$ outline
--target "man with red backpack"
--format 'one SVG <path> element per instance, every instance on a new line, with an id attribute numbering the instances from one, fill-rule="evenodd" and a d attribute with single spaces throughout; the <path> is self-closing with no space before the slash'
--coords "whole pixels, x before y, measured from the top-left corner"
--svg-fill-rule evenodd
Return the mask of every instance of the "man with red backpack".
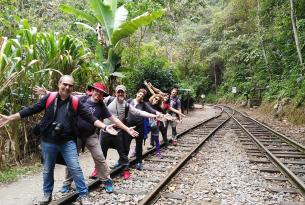
<path id="1" fill-rule="evenodd" d="M 77 122 L 78 134 L 78 148 L 85 147 L 89 150 L 93 158 L 96 168 L 94 174 L 95 177 L 102 181 L 104 185 L 105 191 L 109 193 L 113 192 L 112 181 L 110 177 L 110 170 L 105 160 L 106 155 L 103 154 L 95 127 L 78 116 Z M 82 93 L 76 97 L 79 101 L 83 103 L 84 107 L 95 117 L 102 120 L 107 119 L 108 124 L 104 123 L 107 125 L 111 125 L 113 123 L 118 127 L 128 133 L 135 137 L 137 136 L 137 132 L 134 131 L 133 128 L 129 128 L 122 123 L 116 116 L 109 112 L 103 101 L 104 97 L 109 95 L 107 87 L 101 83 L 97 82 L 92 85 L 88 87 L 85 95 Z M 73 180 L 70 174 L 68 169 L 66 169 L 66 180 L 64 181 L 62 189 L 60 190 L 62 193 L 66 193 L 70 191 Z M 45 95 L 48 91 L 37 86 L 35 90 L 36 94 Z M 117 136 L 112 134 L 113 138 Z"/>
<path id="2" fill-rule="evenodd" d="M 60 78 L 58 85 L 58 92 L 56 97 L 46 108 L 46 104 L 50 94 L 46 95 L 33 105 L 25 108 L 19 112 L 11 115 L 10 116 L 0 115 L 0 127 L 1 127 L 12 121 L 30 116 L 45 110 L 44 115 L 39 125 L 40 131 L 42 138 L 41 146 L 42 150 L 43 166 L 43 190 L 44 194 L 40 204 L 48 204 L 52 199 L 52 195 L 54 184 L 54 171 L 57 155 L 60 153 L 63 157 L 66 164 L 75 182 L 77 191 L 79 195 L 78 201 L 82 204 L 90 204 L 88 201 L 88 189 L 85 182 L 82 170 L 79 163 L 76 143 L 77 127 L 76 123 L 79 116 L 87 122 L 112 134 L 118 133 L 113 129 L 113 125 L 107 126 L 95 117 L 84 107 L 83 103 L 79 101 L 78 103 L 73 102 L 71 95 L 74 85 L 74 81 L 73 76 L 65 75 Z"/>

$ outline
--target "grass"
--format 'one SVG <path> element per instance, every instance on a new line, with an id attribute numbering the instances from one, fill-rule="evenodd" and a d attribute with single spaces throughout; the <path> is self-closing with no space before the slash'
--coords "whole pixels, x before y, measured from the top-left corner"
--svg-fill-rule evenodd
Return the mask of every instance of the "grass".
<path id="1" fill-rule="evenodd" d="M 263 102 L 259 107 L 259 109 L 258 107 L 260 113 L 271 115 L 274 111 L 274 103 L 268 102 Z"/>
<path id="2" fill-rule="evenodd" d="M 305 110 L 304 106 L 300 107 L 296 107 L 294 104 L 284 105 L 284 116 L 282 116 L 288 120 L 288 122 L 289 122 L 294 125 L 304 125 L 305 123 Z M 259 108 L 259 112 L 268 115 L 273 116 L 274 110 L 274 104 L 276 103 L 264 102 Z"/>
<path id="3" fill-rule="evenodd" d="M 292 124 L 299 125 L 304 125 L 305 123 L 305 108 L 303 107 L 298 107 L 298 108 L 292 105 L 289 105 L 284 108 L 285 116 L 287 116 L 288 121 L 292 123 Z"/>
<path id="4" fill-rule="evenodd" d="M 0 183 L 8 183 L 16 181 L 22 175 L 33 173 L 35 173 L 41 170 L 41 166 L 39 163 L 35 163 L 37 164 L 17 167 L 11 167 L 5 168 L 5 169 L 0 171 Z"/>

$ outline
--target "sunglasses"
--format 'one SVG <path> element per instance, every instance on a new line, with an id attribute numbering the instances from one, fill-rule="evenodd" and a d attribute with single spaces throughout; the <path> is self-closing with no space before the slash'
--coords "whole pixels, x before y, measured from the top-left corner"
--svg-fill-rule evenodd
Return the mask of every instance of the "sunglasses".
<path id="1" fill-rule="evenodd" d="M 72 84 L 62 83 L 63 86 L 71 88 L 75 85 Z"/>

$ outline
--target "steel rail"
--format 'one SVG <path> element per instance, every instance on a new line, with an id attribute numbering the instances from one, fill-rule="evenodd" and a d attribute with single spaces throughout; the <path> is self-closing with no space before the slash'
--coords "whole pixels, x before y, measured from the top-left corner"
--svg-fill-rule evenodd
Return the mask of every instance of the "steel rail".
<path id="1" fill-rule="evenodd" d="M 238 111 L 235 112 L 237 112 L 243 116 L 253 121 L 267 129 L 274 134 L 278 136 L 288 143 L 289 144 L 293 146 L 295 148 L 302 152 L 305 152 L 305 146 L 302 145 L 292 139 L 291 139 L 276 131 L 264 124 L 258 121 L 257 120 L 245 115 L 245 114 L 242 113 Z"/>
<path id="2" fill-rule="evenodd" d="M 213 106 L 216 108 L 221 109 L 221 111 L 219 114 L 207 119 L 200 122 L 185 130 L 178 134 L 177 133 L 177 138 L 179 138 L 187 133 L 200 126 L 214 119 L 218 118 L 222 114 L 223 110 L 223 108 L 219 106 Z M 50 205 L 64 205 L 68 204 L 72 201 L 75 201 L 77 198 L 79 193 L 73 192 L 59 199 L 55 200 L 50 203 Z M 102 183 L 99 179 L 96 179 L 88 184 L 88 188 L 89 192 L 93 190 L 97 187 Z M 112 178 L 116 177 L 120 175 L 122 171 L 122 168 L 115 168 L 117 169 L 113 169 L 110 174 L 111 178 Z M 149 155 L 155 152 L 155 148 L 148 150 L 147 151 L 143 153 L 143 159 Z M 136 163 L 136 159 L 132 159 L 130 162 L 130 164 L 131 166 L 135 164 Z M 163 144 L 162 142 L 161 147 L 165 146 L 164 142 Z"/>
<path id="3" fill-rule="evenodd" d="M 140 201 L 139 205 L 144 205 L 153 204 L 158 196 L 160 192 L 165 186 L 178 172 L 191 158 L 202 146 L 206 141 L 208 139 L 220 128 L 230 119 L 230 114 L 229 117 L 225 120 L 212 131 L 210 132 L 208 136 L 207 136 L 202 140 L 201 140 L 199 144 L 195 147 L 171 170 L 165 177 L 162 181 L 161 180 L 151 192 L 150 190 L 150 194 L 146 196 L 145 197 L 144 199 Z"/>
<path id="4" fill-rule="evenodd" d="M 286 166 L 274 155 L 252 134 L 233 116 L 230 117 L 237 123 L 239 127 L 247 133 L 250 138 L 252 138 L 259 147 L 266 153 L 268 157 L 278 169 L 288 177 L 289 180 L 299 188 L 299 190 L 304 197 L 305 195 L 305 185 L 303 181 L 298 177 Z"/>

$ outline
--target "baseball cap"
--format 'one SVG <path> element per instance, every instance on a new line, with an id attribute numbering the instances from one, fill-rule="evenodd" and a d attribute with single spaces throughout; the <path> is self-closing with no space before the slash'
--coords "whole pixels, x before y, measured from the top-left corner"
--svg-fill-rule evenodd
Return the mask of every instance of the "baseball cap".
<path id="1" fill-rule="evenodd" d="M 117 87 L 116 85 L 115 91 L 118 92 L 119 90 L 123 90 L 121 91 L 126 92 L 126 87 L 123 85 L 118 85 Z"/>

